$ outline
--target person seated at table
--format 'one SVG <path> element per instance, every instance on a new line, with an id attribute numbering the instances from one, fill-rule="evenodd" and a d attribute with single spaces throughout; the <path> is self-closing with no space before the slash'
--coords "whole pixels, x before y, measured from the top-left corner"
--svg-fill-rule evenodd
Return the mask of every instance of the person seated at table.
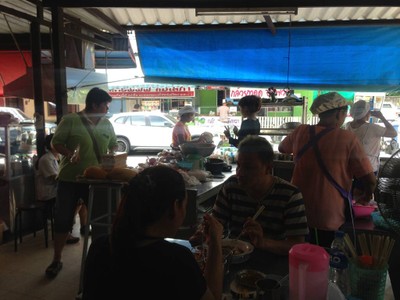
<path id="1" fill-rule="evenodd" d="M 177 171 L 167 166 L 155 166 L 144 170 L 130 181 L 116 216 L 111 235 L 98 238 L 91 245 L 86 259 L 83 284 L 83 299 L 123 299 L 137 296 L 137 294 L 146 294 L 145 299 L 221 299 L 223 283 L 223 265 L 221 239 L 223 227 L 212 215 L 205 215 L 203 220 L 205 239 L 207 246 L 207 260 L 203 274 L 192 252 L 184 246 L 169 242 L 165 238 L 175 236 L 186 215 L 187 195 L 184 181 L 182 175 Z"/>
<path id="2" fill-rule="evenodd" d="M 224 182 L 217 196 L 211 213 L 224 225 L 232 237 L 237 237 L 240 233 L 242 238 L 247 238 L 256 248 L 266 250 L 279 255 L 287 255 L 291 247 L 298 243 L 303 243 L 309 232 L 308 229 L 304 203 L 301 193 L 297 187 L 279 177 L 271 175 L 274 153 L 271 144 L 264 138 L 254 135 L 249 135 L 240 142 L 238 149 L 236 175 L 233 175 Z M 262 204 L 266 207 L 255 220 L 251 219 Z M 198 237 L 198 232 L 190 239 L 195 241 Z"/>

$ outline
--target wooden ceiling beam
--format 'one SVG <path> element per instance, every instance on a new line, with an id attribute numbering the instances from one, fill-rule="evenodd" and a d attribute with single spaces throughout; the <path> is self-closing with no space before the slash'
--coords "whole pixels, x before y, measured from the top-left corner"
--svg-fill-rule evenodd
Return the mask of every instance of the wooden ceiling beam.
<path id="1" fill-rule="evenodd" d="M 108 25 L 113 28 L 116 32 L 117 33 L 124 37 L 127 37 L 127 33 L 125 29 L 119 24 L 109 17 L 99 10 L 95 8 L 86 8 L 85 10 L 96 17 L 101 19 Z"/>
<path id="2" fill-rule="evenodd" d="M 6 6 L 0 5 L 0 12 L 9 15 L 23 19 L 24 19 L 30 22 L 37 22 L 41 25 L 43 25 L 49 27 L 51 26 L 51 22 L 50 22 L 43 20 L 40 19 L 33 15 L 29 14 L 23 12 Z"/>
<path id="3" fill-rule="evenodd" d="M 275 26 L 274 24 L 270 16 L 271 15 L 265 15 L 263 16 L 273 36 L 274 34 L 275 36 L 276 30 Z"/>
<path id="4" fill-rule="evenodd" d="M 68 28 L 65 28 L 64 30 L 65 34 L 78 39 L 80 40 L 84 40 L 90 42 L 94 44 L 102 47 L 108 50 L 114 50 L 113 45 L 111 40 L 104 40 L 94 37 L 89 36 L 78 31 L 72 30 Z"/>
<path id="5" fill-rule="evenodd" d="M 144 26 L 140 25 L 124 26 L 128 31 L 149 31 L 156 30 L 160 31 L 163 30 L 167 31 L 182 30 L 226 30 L 232 29 L 239 30 L 256 29 L 260 29 L 264 30 L 266 28 L 265 23 L 251 24 L 220 24 L 216 26 L 212 24 L 198 25 L 176 25 L 172 26 L 168 25 L 148 25 Z M 337 27 L 346 26 L 400 26 L 400 20 L 353 20 L 351 21 L 322 21 L 316 22 L 312 21 L 302 22 L 293 22 L 290 26 L 288 22 L 281 22 L 273 23 L 276 29 L 281 28 L 285 28 L 294 27 L 298 28 L 307 27 L 332 27 L 339 26 Z"/>
<path id="6" fill-rule="evenodd" d="M 64 12 L 64 16 L 66 20 L 68 20 L 72 23 L 76 24 L 96 34 L 104 37 L 107 38 L 107 33 L 104 32 L 99 29 L 92 26 L 82 21 L 76 17 L 75 17 Z"/>

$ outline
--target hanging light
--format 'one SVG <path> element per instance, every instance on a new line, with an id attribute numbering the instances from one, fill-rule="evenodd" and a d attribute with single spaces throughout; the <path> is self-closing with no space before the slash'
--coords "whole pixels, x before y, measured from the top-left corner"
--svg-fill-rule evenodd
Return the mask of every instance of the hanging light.
<path id="1" fill-rule="evenodd" d="M 245 8 L 195 8 L 195 15 L 197 16 L 230 15 L 260 15 L 281 14 L 293 14 L 297 15 L 298 11 L 298 7 L 263 7 L 249 8 L 243 7 Z"/>
<path id="2" fill-rule="evenodd" d="M 282 99 L 282 102 L 293 102 L 300 101 L 300 99 L 294 94 L 294 90 L 289 88 L 290 84 L 289 85 L 290 77 L 290 65 L 291 45 L 291 27 L 292 23 L 291 20 L 291 16 L 289 16 L 289 22 L 288 41 L 288 47 L 287 66 L 287 79 L 285 93 L 286 93 L 286 97 Z"/>

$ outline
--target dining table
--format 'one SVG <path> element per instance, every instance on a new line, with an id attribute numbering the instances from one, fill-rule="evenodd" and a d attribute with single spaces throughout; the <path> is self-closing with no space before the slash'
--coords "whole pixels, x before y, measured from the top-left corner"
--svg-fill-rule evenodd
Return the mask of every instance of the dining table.
<path id="1" fill-rule="evenodd" d="M 281 292 L 281 300 L 285 300 L 289 299 L 289 282 L 288 277 L 284 278 L 289 272 L 289 264 L 288 255 L 277 255 L 267 251 L 254 248 L 246 260 L 236 263 L 230 262 L 224 264 L 226 268 L 224 272 L 223 291 L 223 299 L 230 299 L 234 300 L 239 299 L 236 293 L 232 292 L 231 288 L 238 272 L 241 272 L 247 270 L 252 270 L 261 272 L 268 278 L 272 278 L 278 280 L 283 279 L 281 283 L 282 287 Z M 184 239 L 169 238 L 165 239 L 171 242 L 177 243 L 186 247 L 193 251 L 194 249 L 188 240 Z"/>

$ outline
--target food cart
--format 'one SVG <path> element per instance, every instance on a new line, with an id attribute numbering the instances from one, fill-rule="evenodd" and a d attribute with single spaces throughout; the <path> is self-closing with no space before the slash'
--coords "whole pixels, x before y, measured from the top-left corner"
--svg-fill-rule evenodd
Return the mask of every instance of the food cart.
<path id="1" fill-rule="evenodd" d="M 3 224 L 3 230 L 14 230 L 14 220 L 17 204 L 26 204 L 35 201 L 34 172 L 33 159 L 36 149 L 34 143 L 34 134 L 31 127 L 24 126 L 18 122 L 8 114 L 0 114 L 0 193 L 3 197 L 0 197 L 0 224 Z"/>

